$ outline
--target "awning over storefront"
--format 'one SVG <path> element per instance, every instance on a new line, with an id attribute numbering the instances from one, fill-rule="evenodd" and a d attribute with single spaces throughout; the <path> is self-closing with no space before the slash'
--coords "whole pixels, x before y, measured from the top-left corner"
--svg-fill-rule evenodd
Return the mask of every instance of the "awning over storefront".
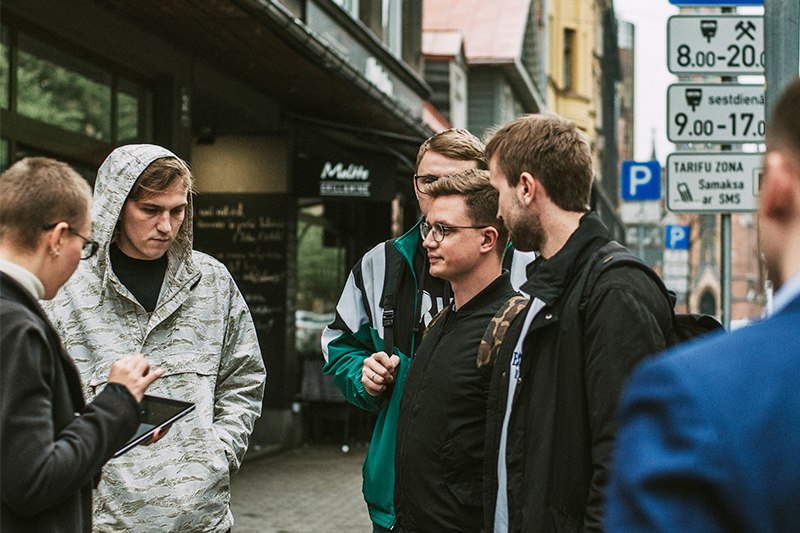
<path id="1" fill-rule="evenodd" d="M 106 0 L 121 10 L 179 43 L 190 46 L 195 53 L 277 101 L 293 113 L 354 125 L 368 125 L 375 129 L 426 138 L 433 133 L 422 121 L 422 103 L 431 90 L 415 72 L 380 46 L 373 45 L 360 50 L 356 43 L 345 53 L 338 44 L 322 36 L 319 27 L 315 30 L 275 0 L 206 0 L 199 2 L 188 0 Z M 324 19 L 325 12 L 309 0 L 305 10 L 318 9 L 315 25 Z M 386 83 L 393 83 L 393 91 L 387 91 Z M 365 32 L 354 23 L 355 31 Z M 346 35 L 349 30 L 338 32 Z"/>

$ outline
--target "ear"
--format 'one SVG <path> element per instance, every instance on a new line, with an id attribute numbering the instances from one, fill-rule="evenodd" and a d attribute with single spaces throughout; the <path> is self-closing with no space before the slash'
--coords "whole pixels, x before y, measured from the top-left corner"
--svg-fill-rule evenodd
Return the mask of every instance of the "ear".
<path id="1" fill-rule="evenodd" d="M 493 250 L 497 244 L 499 235 L 497 230 L 494 226 L 489 226 L 483 229 L 483 240 L 481 244 L 481 253 L 487 253 L 493 251 Z"/>
<path id="2" fill-rule="evenodd" d="M 785 223 L 800 216 L 800 178 L 792 170 L 792 166 L 786 156 L 779 152 L 767 152 L 764 157 L 765 169 L 765 174 L 760 195 L 760 211 L 761 215 L 776 222 Z"/>
<path id="3" fill-rule="evenodd" d="M 60 253 L 64 238 L 69 226 L 66 222 L 60 222 L 53 228 L 44 232 L 42 235 L 40 242 L 40 246 L 44 246 L 44 250 L 46 254 L 53 257 L 57 257 Z"/>
<path id="4" fill-rule="evenodd" d="M 528 205 L 533 202 L 538 189 L 542 186 L 534 177 L 533 175 L 527 172 L 521 173 L 519 181 L 517 185 L 517 190 L 521 200 L 524 205 Z"/>

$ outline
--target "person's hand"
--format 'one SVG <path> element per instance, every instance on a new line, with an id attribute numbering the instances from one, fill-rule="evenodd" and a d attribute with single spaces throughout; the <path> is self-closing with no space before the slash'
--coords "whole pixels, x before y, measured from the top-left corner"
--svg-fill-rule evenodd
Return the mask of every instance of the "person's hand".
<path id="1" fill-rule="evenodd" d="M 362 382 L 368 394 L 374 397 L 380 396 L 387 388 L 387 387 L 395 382 L 399 366 L 400 360 L 397 355 L 388 356 L 384 351 L 374 353 L 369 357 L 364 359 L 362 370 Z"/>
<path id="2" fill-rule="evenodd" d="M 155 430 L 152 437 L 148 440 L 143 443 L 143 445 L 148 446 L 162 439 L 168 432 L 171 426 L 171 424 L 165 427 Z"/>
<path id="3" fill-rule="evenodd" d="M 111 368 L 108 380 L 109 383 L 119 383 L 125 386 L 133 396 L 139 404 L 142 401 L 144 394 L 149 385 L 163 374 L 163 369 L 150 370 L 150 364 L 142 354 L 129 354 L 116 361 Z"/>

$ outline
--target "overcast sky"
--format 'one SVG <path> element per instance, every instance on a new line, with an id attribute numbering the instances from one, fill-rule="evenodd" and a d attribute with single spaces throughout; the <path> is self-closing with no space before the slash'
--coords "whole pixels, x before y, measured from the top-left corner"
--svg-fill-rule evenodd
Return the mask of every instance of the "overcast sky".
<path id="1" fill-rule="evenodd" d="M 664 165 L 668 154 L 675 150 L 675 145 L 667 140 L 666 131 L 666 102 L 667 86 L 678 81 L 677 77 L 668 72 L 666 55 L 667 37 L 666 30 L 669 16 L 679 13 L 679 7 L 671 4 L 666 0 L 614 0 L 614 6 L 618 19 L 633 23 L 635 27 L 635 131 L 634 156 L 637 161 L 645 161 L 650 159 L 653 135 L 655 135 L 657 159 Z M 746 7 L 737 9 L 741 14 L 763 14 L 763 7 Z M 756 83 L 759 81 L 740 79 L 740 82 Z"/>

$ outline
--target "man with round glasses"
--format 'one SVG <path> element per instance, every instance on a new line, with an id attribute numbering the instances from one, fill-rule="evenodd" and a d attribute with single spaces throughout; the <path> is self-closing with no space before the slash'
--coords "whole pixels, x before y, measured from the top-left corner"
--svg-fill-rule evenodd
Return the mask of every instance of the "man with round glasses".
<path id="1" fill-rule="evenodd" d="M 425 191 L 432 199 L 420 230 L 430 263 L 430 274 L 450 281 L 455 299 L 429 326 L 406 375 L 398 418 L 397 433 L 395 500 L 400 527 L 405 531 L 446 531 L 454 533 L 477 533 L 483 526 L 482 482 L 486 413 L 486 397 L 493 364 L 479 364 L 479 352 L 485 331 L 500 309 L 517 293 L 511 285 L 509 272 L 502 272 L 502 259 L 508 237 L 504 224 L 496 218 L 498 193 L 490 186 L 488 171 L 472 169 L 436 181 Z"/>
<path id="2" fill-rule="evenodd" d="M 397 533 L 394 503 L 394 465 L 397 416 L 405 373 L 427 323 L 450 302 L 449 287 L 444 280 L 430 275 L 426 252 L 422 246 L 419 230 L 416 226 L 400 237 L 381 243 L 365 254 L 352 270 L 338 304 L 336 318 L 325 330 L 322 337 L 322 348 L 326 361 L 324 372 L 334 376 L 334 382 L 350 403 L 369 411 L 380 410 L 363 471 L 364 479 L 363 491 L 375 532 L 392 530 Z M 464 129 L 449 129 L 433 136 L 422 144 L 417 155 L 414 188 L 423 218 L 432 200 L 425 192 L 431 182 L 467 169 L 487 169 L 483 144 L 473 135 Z M 394 296 L 392 336 L 394 340 L 394 354 L 383 352 L 385 295 L 384 283 L 387 279 L 393 284 L 390 291 Z M 522 256 L 526 261 L 516 260 L 516 254 L 512 269 L 520 283 L 524 281 L 524 264 L 532 259 L 530 255 Z"/>

